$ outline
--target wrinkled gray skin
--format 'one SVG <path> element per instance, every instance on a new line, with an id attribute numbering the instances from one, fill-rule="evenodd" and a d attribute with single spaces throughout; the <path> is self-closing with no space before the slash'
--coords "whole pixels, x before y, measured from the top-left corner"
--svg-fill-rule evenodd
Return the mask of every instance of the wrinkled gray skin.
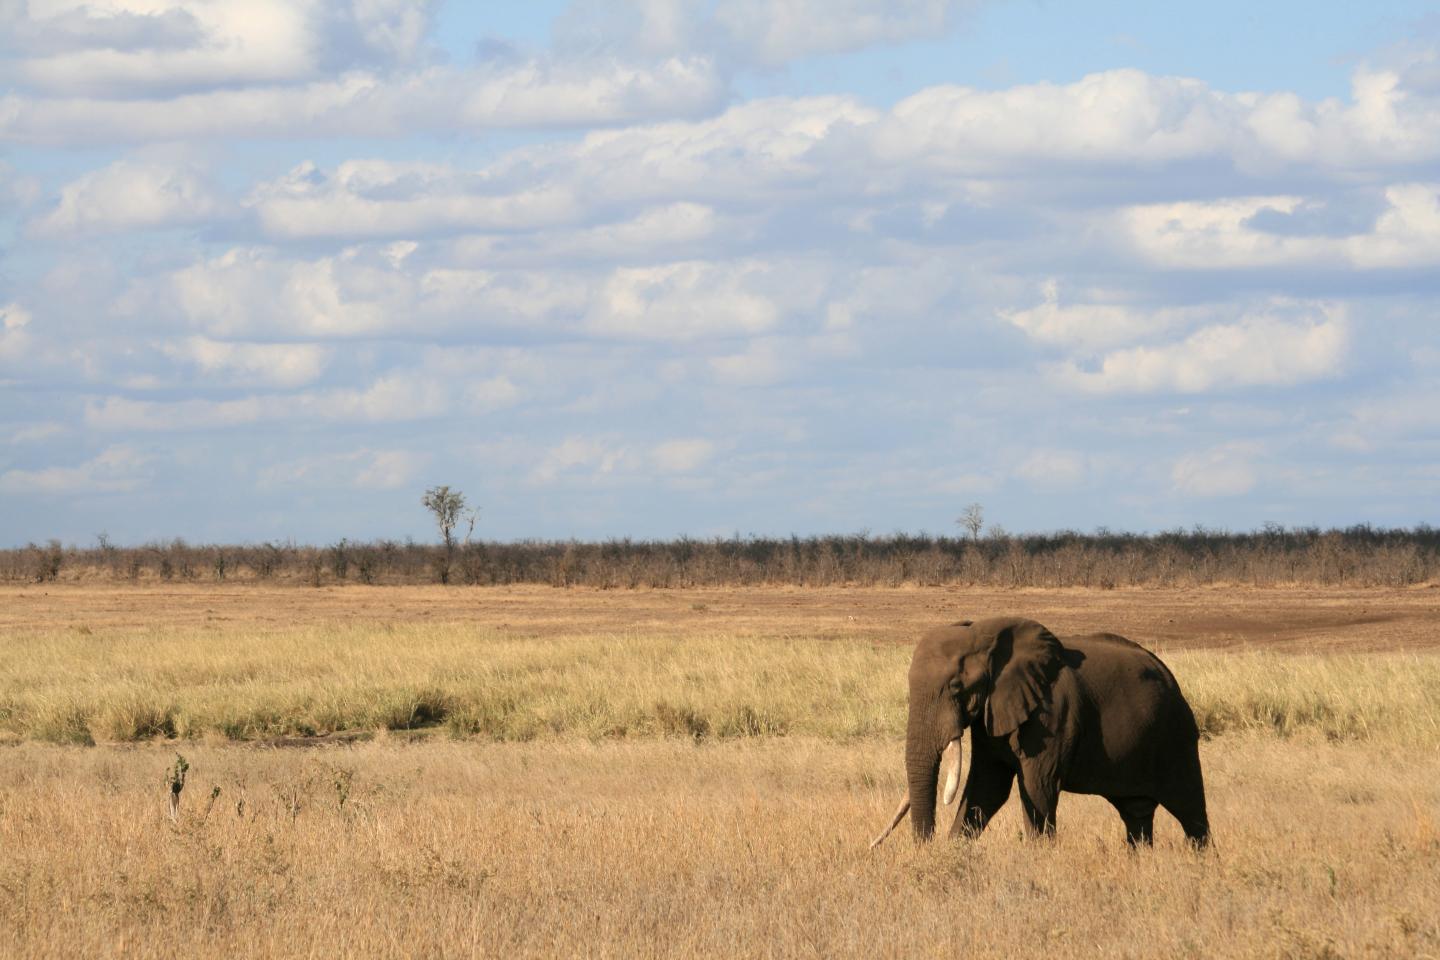
<path id="1" fill-rule="evenodd" d="M 1035 621 L 1011 617 L 956 624 L 930 631 L 918 643 L 909 673 L 909 716 L 906 743 L 909 812 L 916 837 L 927 841 L 934 833 L 937 781 L 942 751 L 967 729 L 971 732 L 972 765 L 950 836 L 978 835 L 1008 798 L 1017 779 L 1029 835 L 1053 833 L 1060 791 L 1103 796 L 1120 812 L 1130 844 L 1151 842 L 1155 807 L 1162 806 L 1179 821 L 1188 839 L 1198 847 L 1208 843 L 1209 831 L 1194 715 L 1170 672 L 1154 654 L 1122 637 L 1103 633 L 1059 639 Z"/>

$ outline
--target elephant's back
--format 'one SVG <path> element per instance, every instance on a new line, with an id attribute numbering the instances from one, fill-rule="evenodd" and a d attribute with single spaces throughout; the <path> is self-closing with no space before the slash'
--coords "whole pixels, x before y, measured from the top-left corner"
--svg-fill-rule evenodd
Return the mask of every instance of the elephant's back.
<path id="1" fill-rule="evenodd" d="M 1120 681 L 1130 685 L 1138 682 L 1141 686 L 1156 685 L 1170 692 L 1178 692 L 1178 685 L 1168 667 L 1151 651 L 1126 637 L 1105 632 L 1059 638 L 1063 647 L 1072 653 L 1070 664 L 1087 685 Z"/>
<path id="2" fill-rule="evenodd" d="M 1081 761 L 1080 768 L 1094 771 L 1109 770 L 1112 778 L 1138 776 L 1137 787 L 1163 776 L 1176 747 L 1197 739 L 1194 717 L 1170 671 L 1156 655 L 1138 644 L 1116 634 L 1101 633 L 1060 638 L 1069 653 L 1083 700 L 1081 723 L 1092 732 L 1084 738 L 1092 755 Z M 1078 792 L 1093 792 L 1080 786 Z"/>

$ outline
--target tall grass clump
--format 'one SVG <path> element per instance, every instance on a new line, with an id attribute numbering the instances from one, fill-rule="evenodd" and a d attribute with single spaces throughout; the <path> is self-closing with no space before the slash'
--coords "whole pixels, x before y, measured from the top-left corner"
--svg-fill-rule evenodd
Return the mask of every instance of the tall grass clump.
<path id="1" fill-rule="evenodd" d="M 1318 654 L 1302 656 L 1258 652 L 1228 653 L 1176 653 L 1166 657 L 1194 710 L 1202 735 L 1213 736 L 1232 731 L 1260 731 L 1288 736 L 1311 731 L 1332 740 L 1361 740 L 1382 739 L 1419 745 L 1440 745 L 1440 657 L 1424 654 Z"/>

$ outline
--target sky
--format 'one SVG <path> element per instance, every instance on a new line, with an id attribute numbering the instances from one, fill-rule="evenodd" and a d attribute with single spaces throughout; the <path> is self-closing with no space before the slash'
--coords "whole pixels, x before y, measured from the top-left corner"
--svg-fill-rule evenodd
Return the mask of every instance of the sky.
<path id="1" fill-rule="evenodd" d="M 967 503 L 1008 531 L 1440 523 L 1440 18 L 1431 2 L 1111 3 L 1034 0 L 615 0 L 455 3 L 393 0 L 0 0 L 0 542 L 242 542 L 434 537 L 422 492 L 447 483 L 480 509 L 475 535 L 495 540 L 921 531 L 952 534 Z"/>

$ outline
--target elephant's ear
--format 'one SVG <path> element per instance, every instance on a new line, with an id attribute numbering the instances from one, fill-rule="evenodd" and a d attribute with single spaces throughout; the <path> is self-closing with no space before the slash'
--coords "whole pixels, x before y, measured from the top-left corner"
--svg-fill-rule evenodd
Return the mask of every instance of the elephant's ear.
<path id="1" fill-rule="evenodd" d="M 1050 695 L 1050 687 L 1062 664 L 1062 647 L 1052 633 L 1040 624 L 1030 620 L 1014 620 L 998 625 L 991 654 L 992 691 L 986 705 L 986 727 L 993 736 L 1007 736 L 1019 728 Z"/>

